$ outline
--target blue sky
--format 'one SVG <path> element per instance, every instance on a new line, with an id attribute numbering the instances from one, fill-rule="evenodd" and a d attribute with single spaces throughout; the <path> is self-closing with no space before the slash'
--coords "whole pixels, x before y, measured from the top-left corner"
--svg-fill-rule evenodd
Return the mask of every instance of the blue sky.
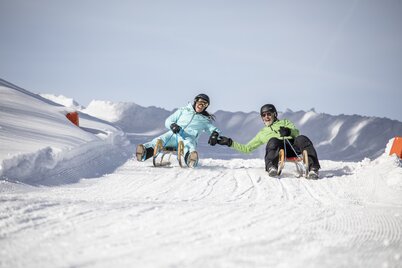
<path id="1" fill-rule="evenodd" d="M 169 109 L 184 105 L 200 92 L 207 93 L 211 99 L 210 110 L 245 111 L 257 111 L 264 103 L 274 103 L 278 109 L 307 110 L 314 108 L 318 112 L 333 114 L 355 114 L 384 117 L 402 121 L 402 0 L 390 0 L 290 1 L 286 0 L 270 1 L 209 1 L 151 1 L 124 1 L 0 0 L 0 77 L 33 92 L 59 94 L 74 98 L 84 106 L 94 99 L 133 102 L 145 106 L 153 105 Z"/>

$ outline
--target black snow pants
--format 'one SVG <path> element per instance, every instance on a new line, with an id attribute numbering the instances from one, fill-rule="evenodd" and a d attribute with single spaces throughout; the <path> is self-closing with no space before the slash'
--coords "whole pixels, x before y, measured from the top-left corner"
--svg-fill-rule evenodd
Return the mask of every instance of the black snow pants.
<path id="1" fill-rule="evenodd" d="M 314 168 L 318 170 L 320 166 L 317 154 L 312 142 L 309 138 L 303 135 L 301 135 L 293 139 L 289 139 L 289 141 L 293 146 L 297 154 L 301 154 L 302 150 L 306 150 L 308 155 L 309 161 L 309 169 Z M 279 159 L 279 151 L 284 148 L 284 141 L 276 138 L 271 138 L 268 142 L 266 146 L 265 163 L 266 171 L 268 171 L 269 167 L 273 166 L 277 167 Z M 292 157 L 296 156 L 293 150 L 286 141 L 286 149 L 287 157 Z"/>

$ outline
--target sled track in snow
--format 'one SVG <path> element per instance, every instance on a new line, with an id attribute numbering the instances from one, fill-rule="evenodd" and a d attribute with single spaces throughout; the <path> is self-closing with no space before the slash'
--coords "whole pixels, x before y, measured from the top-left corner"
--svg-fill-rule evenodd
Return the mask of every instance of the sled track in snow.
<path id="1" fill-rule="evenodd" d="M 192 182 L 201 180 L 200 176 L 209 177 L 204 185 L 203 191 L 198 198 L 185 201 L 212 201 L 225 204 L 230 203 L 240 204 L 268 206 L 266 210 L 261 210 L 261 214 L 254 214 L 247 226 L 255 225 L 259 218 L 266 220 L 271 207 L 281 206 L 280 214 L 293 214 L 301 216 L 297 211 L 298 207 L 309 208 L 316 213 L 303 217 L 308 223 L 309 228 L 306 234 L 314 237 L 314 230 L 331 234 L 349 237 L 348 244 L 350 249 L 362 249 L 371 243 L 379 248 L 394 247 L 401 248 L 402 219 L 401 209 L 375 208 L 368 209 L 365 207 L 370 201 L 379 186 L 379 182 L 369 181 L 359 182 L 359 178 L 352 177 L 342 181 L 337 180 L 327 181 L 323 180 L 313 181 L 302 178 L 294 178 L 284 177 L 280 179 L 270 178 L 258 168 L 247 168 L 243 169 L 220 169 L 212 174 L 216 177 L 211 177 L 204 174 L 181 182 L 189 185 L 183 189 L 191 188 Z M 225 193 L 225 187 L 233 190 Z M 220 213 L 212 217 L 223 217 Z M 171 191 L 175 191 L 178 189 L 172 186 Z M 276 213 L 272 216 L 283 217 Z M 234 213 L 229 209 L 227 213 Z M 181 176 L 174 175 L 175 179 Z M 226 198 L 222 195 L 227 194 Z"/>
<path id="2" fill-rule="evenodd" d="M 35 265 L 46 267 L 85 266 L 106 267 L 111 265 L 149 267 L 212 267 L 324 267 L 397 267 L 402 258 L 402 205 L 400 193 L 378 181 L 366 179 L 357 174 L 314 181 L 291 177 L 286 172 L 281 179 L 268 177 L 261 164 L 250 161 L 235 161 L 205 160 L 198 169 L 180 168 L 176 166 L 155 169 L 150 162 L 140 163 L 131 159 L 111 174 L 95 179 L 84 180 L 78 184 L 68 184 L 61 187 L 32 187 L 24 192 L 5 192 L 0 201 L 0 242 L 3 247 L 13 249 L 6 254 L 0 251 L 1 266 L 20 267 Z M 64 255 L 61 259 L 55 248 L 63 248 Z M 47 252 L 47 259 L 40 258 L 41 252 Z M 387 199 L 381 198 L 380 193 L 387 193 Z M 82 257 L 95 255 L 101 258 Z M 24 258 L 20 258 L 20 252 L 24 252 Z"/>
<path id="3" fill-rule="evenodd" d="M 402 221 L 395 211 L 384 211 L 384 208 L 378 208 L 378 211 L 372 210 L 369 213 L 358 209 L 344 212 L 339 216 L 334 216 L 331 220 L 331 222 L 326 222 L 325 229 L 329 232 L 340 235 L 349 235 L 354 237 L 352 241 L 353 248 L 363 247 L 367 242 L 374 242 L 378 248 L 393 245 L 397 245 L 401 243 L 402 227 Z"/>

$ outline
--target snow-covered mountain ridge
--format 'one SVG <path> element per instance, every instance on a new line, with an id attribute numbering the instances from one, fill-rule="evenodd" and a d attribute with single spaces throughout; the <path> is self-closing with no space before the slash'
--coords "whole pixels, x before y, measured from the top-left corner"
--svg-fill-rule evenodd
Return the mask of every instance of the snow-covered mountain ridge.
<path id="1" fill-rule="evenodd" d="M 302 134 L 307 136 L 314 142 L 320 159 L 358 161 L 367 158 L 374 159 L 383 153 L 383 149 L 391 138 L 402 135 L 402 122 L 385 118 L 371 117 L 356 115 L 331 115 L 323 113 L 318 113 L 313 110 L 307 111 L 295 111 L 287 110 L 279 113 L 279 118 L 286 118 L 294 122 Z M 145 107 L 132 103 L 118 103 L 99 101 L 92 101 L 83 112 L 112 122 L 128 133 L 132 143 L 142 143 L 166 131 L 164 121 L 173 112 L 161 108 L 151 107 Z M 264 126 L 257 112 L 231 112 L 218 110 L 215 114 L 216 118 L 215 125 L 222 130 L 222 134 L 230 137 L 242 143 L 247 143 Z M 200 139 L 199 150 L 204 157 L 218 157 L 224 159 L 229 159 L 234 157 L 245 158 L 251 158 L 262 157 L 265 153 L 263 146 L 250 155 L 239 154 L 233 150 L 220 146 L 211 147 L 207 145 L 207 134 Z M 113 115 L 112 119 L 108 115 Z"/>

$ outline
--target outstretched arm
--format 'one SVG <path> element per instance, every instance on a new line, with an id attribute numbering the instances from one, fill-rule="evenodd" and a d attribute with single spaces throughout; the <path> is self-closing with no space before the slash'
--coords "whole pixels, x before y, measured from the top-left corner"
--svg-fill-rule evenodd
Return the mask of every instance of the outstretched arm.
<path id="1" fill-rule="evenodd" d="M 235 141 L 234 140 L 231 147 L 236 150 L 243 153 L 250 153 L 256 149 L 261 145 L 263 144 L 260 140 L 258 136 L 258 135 L 255 137 L 250 141 L 246 144 L 241 144 Z"/>
<path id="2" fill-rule="evenodd" d="M 251 141 L 244 145 L 232 140 L 233 139 L 224 136 L 220 136 L 218 139 L 217 143 L 221 145 L 225 145 L 234 149 L 242 153 L 250 153 L 260 146 L 262 143 L 260 139 L 257 134 L 256 138 L 255 136 Z"/>

